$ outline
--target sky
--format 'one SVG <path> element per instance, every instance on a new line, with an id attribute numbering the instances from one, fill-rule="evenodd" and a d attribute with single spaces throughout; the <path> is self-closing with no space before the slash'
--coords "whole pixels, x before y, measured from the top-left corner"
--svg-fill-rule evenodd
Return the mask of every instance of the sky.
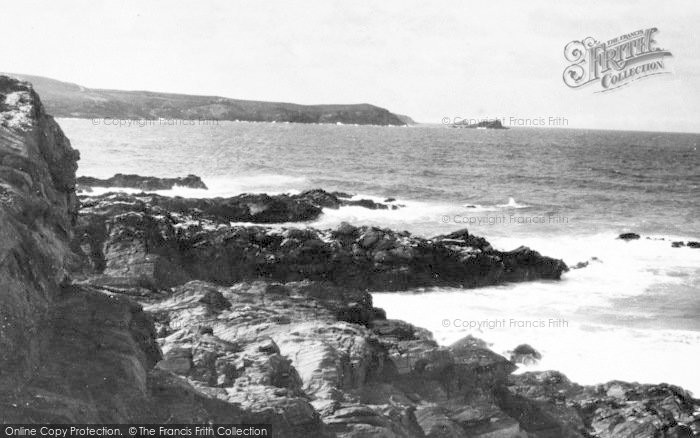
<path id="1" fill-rule="evenodd" d="M 313 104 L 328 103 L 372 103 L 421 122 L 440 123 L 442 119 L 501 118 L 515 123 L 560 117 L 566 119 L 566 127 L 583 128 L 700 132 L 700 1 L 674 1 L 464 1 L 365 0 L 247 1 L 233 0 L 103 1 L 16 1 L 0 0 L 0 71 L 39 75 L 97 88 L 158 91 L 223 96 L 232 98 Z M 564 57 L 565 44 L 590 36 L 602 41 L 648 27 L 657 27 L 656 43 L 674 54 L 665 60 L 671 73 L 644 79 L 612 92 L 594 93 L 591 88 L 570 89 L 563 83 L 562 74 L 568 63 Z"/>

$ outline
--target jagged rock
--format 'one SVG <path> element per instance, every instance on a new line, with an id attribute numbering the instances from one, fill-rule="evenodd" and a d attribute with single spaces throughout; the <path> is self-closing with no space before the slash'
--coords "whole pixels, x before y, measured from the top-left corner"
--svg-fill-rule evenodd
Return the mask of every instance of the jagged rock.
<path id="1" fill-rule="evenodd" d="M 678 426 L 677 433 L 685 433 L 694 423 L 694 412 L 699 404 L 689 393 L 675 386 L 663 384 L 655 385 L 645 385 L 615 381 L 593 386 L 582 386 L 572 383 L 563 375 L 557 372 L 548 371 L 527 373 L 509 376 L 509 395 L 502 394 L 501 405 L 506 411 L 513 409 L 523 412 L 531 411 L 530 418 L 549 423 L 554 428 L 564 426 L 593 436 L 611 438 L 615 437 L 664 436 L 664 432 Z"/>
<path id="2" fill-rule="evenodd" d="M 291 197 L 309 202 L 314 205 L 325 208 L 337 209 L 342 206 L 358 206 L 374 210 L 379 209 L 386 209 L 391 208 L 385 203 L 379 203 L 368 199 L 352 200 L 350 195 L 340 192 L 327 192 L 321 189 L 315 189 L 306 191 Z"/>
<path id="3" fill-rule="evenodd" d="M 185 177 L 169 178 L 161 178 L 149 176 L 143 176 L 132 174 L 123 174 L 119 173 L 107 179 L 102 179 L 85 176 L 78 177 L 76 182 L 78 190 L 82 190 L 93 187 L 109 187 L 132 188 L 146 191 L 163 190 L 169 190 L 176 186 L 198 189 L 208 189 L 199 176 L 190 174 Z"/>
<path id="4" fill-rule="evenodd" d="M 171 197 L 143 193 L 132 195 L 124 193 L 111 193 L 90 197 L 80 196 L 84 207 L 90 207 L 94 214 L 107 215 L 113 215 L 119 212 L 159 212 L 184 216 L 191 220 L 200 221 L 211 221 L 220 223 L 235 222 L 276 223 L 307 221 L 317 218 L 321 213 L 320 208 L 304 200 L 285 195 L 270 196 L 265 194 L 244 194 L 228 198 L 193 198 Z"/>
<path id="5" fill-rule="evenodd" d="M 453 245 L 463 247 L 472 247 L 484 251 L 492 251 L 493 249 L 488 241 L 482 237 L 471 235 L 467 229 L 461 229 L 446 235 L 435 236 L 434 240 Z"/>
<path id="6" fill-rule="evenodd" d="M 191 282 L 175 289 L 169 297 L 154 295 L 144 309 L 155 316 L 165 314 L 180 327 L 160 339 L 166 360 L 170 355 L 185 358 L 184 375 L 191 384 L 225 390 L 211 393 L 221 400 L 239 403 L 245 411 L 256 411 L 262 403 L 271 403 L 287 413 L 305 397 L 309 397 L 322 422 L 338 436 L 422 436 L 422 426 L 432 430 L 429 417 L 423 416 L 421 425 L 414 413 L 424 403 L 440 403 L 449 393 L 456 407 L 466 394 L 483 390 L 496 382 L 504 382 L 507 375 L 514 367 L 505 359 L 483 348 L 469 346 L 479 341 L 473 339 L 460 343 L 458 349 L 438 347 L 428 332 L 401 321 L 371 320 L 367 328 L 338 320 L 339 308 L 361 304 L 371 310 L 371 297 L 363 292 L 356 292 L 331 285 L 305 282 L 273 285 L 287 291 L 286 299 L 271 301 L 265 298 L 270 284 L 261 282 L 238 284 L 230 288 L 215 287 L 233 306 L 215 315 L 206 312 L 202 298 L 216 286 L 201 282 Z M 463 425 L 447 416 L 455 413 L 448 407 L 441 421 L 453 431 L 466 430 Z M 212 332 L 204 336 L 190 327 L 212 327 Z M 206 356 L 194 352 L 194 345 L 205 345 Z M 214 365 L 217 361 L 228 365 Z"/>
<path id="7" fill-rule="evenodd" d="M 549 258 L 527 248 L 506 252 L 494 250 L 485 239 L 470 235 L 466 232 L 428 240 L 388 229 L 342 225 L 335 230 L 321 230 L 288 228 L 279 230 L 255 226 L 233 226 L 199 210 L 195 214 L 182 209 L 170 210 L 171 202 L 155 195 L 133 195 L 113 194 L 86 199 L 81 211 L 73 248 L 83 255 L 83 270 L 93 284 L 114 287 L 128 287 L 161 288 L 181 284 L 191 279 L 201 279 L 226 284 L 263 278 L 276 281 L 287 282 L 307 279 L 333 282 L 337 284 L 379 290 L 403 290 L 413 287 L 436 285 L 474 287 L 510 281 L 521 281 L 545 278 L 557 279 L 568 269 L 562 261 Z"/>

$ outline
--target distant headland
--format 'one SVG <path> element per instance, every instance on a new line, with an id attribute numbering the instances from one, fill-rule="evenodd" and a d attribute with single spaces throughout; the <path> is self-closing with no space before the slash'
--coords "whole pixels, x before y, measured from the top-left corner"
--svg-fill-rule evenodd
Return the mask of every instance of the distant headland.
<path id="1" fill-rule="evenodd" d="M 48 113 L 56 117 L 73 118 L 101 118 L 154 120 L 159 118 L 193 120 L 246 121 L 345 124 L 376 125 L 390 125 L 401 126 L 414 123 L 409 117 L 393 113 L 386 109 L 366 103 L 358 104 L 301 105 L 290 103 L 241 100 L 215 96 L 204 96 L 143 91 L 133 91 L 102 89 L 94 89 L 45 77 L 21 74 L 5 73 L 10 76 L 32 83 L 34 88 L 41 96 Z"/>

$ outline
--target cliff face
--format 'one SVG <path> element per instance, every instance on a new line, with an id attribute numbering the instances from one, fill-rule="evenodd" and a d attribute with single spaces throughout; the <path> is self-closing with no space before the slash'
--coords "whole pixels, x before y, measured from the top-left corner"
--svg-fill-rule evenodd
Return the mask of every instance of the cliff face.
<path id="1" fill-rule="evenodd" d="M 39 98 L 29 85 L 0 75 L 0 225 L 0 348 L 0 388 L 5 388 L 8 383 L 26 379 L 29 375 L 29 368 L 37 356 L 41 340 L 40 334 L 46 319 L 48 308 L 57 295 L 60 283 L 66 275 L 66 263 L 72 258 L 67 244 L 78 207 L 74 189 L 78 155 L 53 119 L 45 113 Z"/>
<path id="2" fill-rule="evenodd" d="M 153 327 L 138 305 L 126 299 L 71 285 L 69 274 L 75 258 L 69 247 L 78 208 L 74 187 L 78 156 L 52 117 L 46 114 L 39 98 L 30 85 L 0 75 L 0 422 L 60 422 L 129 421 L 133 411 L 146 402 L 146 373 L 159 358 L 160 353 L 153 339 Z"/>
<path id="3" fill-rule="evenodd" d="M 130 91 L 99 89 L 93 89 L 44 77 L 12 74 L 11 76 L 32 82 L 44 100 L 49 112 L 57 117 L 130 119 L 144 119 L 151 120 L 159 118 L 193 120 L 226 120 L 309 123 L 330 123 L 384 125 L 403 125 L 407 124 L 403 118 L 383 108 L 368 104 L 326 105 L 302 105 L 290 103 L 241 100 L 214 96 L 201 96 L 141 91 Z"/>

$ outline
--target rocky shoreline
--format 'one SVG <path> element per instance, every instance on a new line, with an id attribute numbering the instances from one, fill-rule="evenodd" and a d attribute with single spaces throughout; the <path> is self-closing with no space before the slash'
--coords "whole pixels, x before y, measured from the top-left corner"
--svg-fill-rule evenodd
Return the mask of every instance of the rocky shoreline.
<path id="1" fill-rule="evenodd" d="M 78 177 L 76 181 L 77 186 L 76 188 L 77 192 L 84 191 L 90 192 L 93 187 L 109 187 L 132 188 L 146 191 L 161 190 L 169 190 L 176 186 L 198 189 L 208 190 L 208 188 L 204 183 L 199 176 L 190 174 L 185 177 L 169 178 L 148 177 L 132 174 L 118 174 L 106 179 L 102 179 L 86 176 Z"/>
<path id="2" fill-rule="evenodd" d="M 387 317 L 383 310 L 373 307 L 371 292 L 437 285 L 472 287 L 515 281 L 560 278 L 567 265 L 524 247 L 508 253 L 494 249 L 485 239 L 463 231 L 427 239 L 392 230 L 343 224 L 334 230 L 315 230 L 304 224 L 322 214 L 322 209 L 351 205 L 368 208 L 401 208 L 390 202 L 358 201 L 345 194 L 315 190 L 296 195 L 250 195 L 213 199 L 172 198 L 146 193 L 75 197 L 77 154 L 28 84 L 0 76 L 0 337 L 0 423 L 157 423 L 271 423 L 276 437 L 685 437 L 698 435 L 700 402 L 683 389 L 666 384 L 648 385 L 620 382 L 581 387 L 555 371 L 512 375 L 517 365 L 488 349 L 482 341 L 469 336 L 448 347 L 439 346 L 428 331 Z"/>
<path id="3" fill-rule="evenodd" d="M 439 285 L 474 287 L 510 281 L 523 281 L 537 279 L 557 279 L 568 269 L 562 261 L 549 258 L 524 247 L 508 252 L 496 251 L 487 241 L 464 230 L 429 239 L 413 236 L 409 233 L 371 227 L 357 227 L 344 223 L 334 230 L 318 230 L 297 225 L 272 227 L 230 224 L 235 222 L 280 223 L 307 221 L 319 216 L 323 208 L 337 208 L 345 203 L 334 194 L 317 190 L 297 195 L 245 195 L 224 199 L 196 199 L 172 198 L 148 194 L 133 195 L 112 193 L 94 197 L 80 196 L 81 204 L 72 246 L 79 259 L 73 270 L 92 284 L 139 286 L 154 288 L 172 287 L 190 280 L 205 280 L 224 285 L 260 279 L 282 282 L 312 280 L 371 290 L 406 290 L 412 287 Z"/>

